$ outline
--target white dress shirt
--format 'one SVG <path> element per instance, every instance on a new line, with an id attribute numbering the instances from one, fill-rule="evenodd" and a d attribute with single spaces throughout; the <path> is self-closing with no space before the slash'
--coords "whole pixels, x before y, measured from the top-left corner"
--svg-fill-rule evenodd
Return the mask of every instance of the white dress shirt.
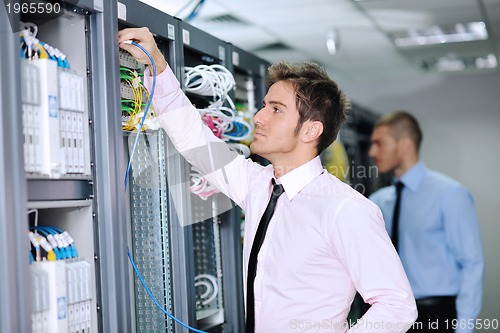
<path id="1" fill-rule="evenodd" d="M 416 306 L 410 286 L 398 256 L 387 234 L 381 212 L 376 205 L 323 169 L 319 156 L 277 179 L 283 186 L 286 193 L 279 198 L 258 257 L 258 263 L 255 281 L 255 333 L 310 332 L 405 332 L 416 318 Z M 192 164 L 206 174 L 209 181 L 241 207 L 245 213 L 243 257 L 243 281 L 246 281 L 247 266 L 251 248 L 258 224 L 271 195 L 274 170 L 272 164 L 264 167 L 229 150 L 226 144 L 215 137 L 202 122 L 198 112 L 184 95 L 170 68 L 158 76 L 153 103 L 160 123 L 179 152 Z M 357 290 L 371 307 L 367 313 L 350 329 L 346 319 Z M 145 85 L 151 87 L 152 78 L 145 74 Z"/>

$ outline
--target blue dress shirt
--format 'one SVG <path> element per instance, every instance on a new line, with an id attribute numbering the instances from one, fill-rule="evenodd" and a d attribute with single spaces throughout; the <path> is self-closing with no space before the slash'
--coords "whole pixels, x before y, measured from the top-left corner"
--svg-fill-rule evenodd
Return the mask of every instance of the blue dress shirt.
<path id="1" fill-rule="evenodd" d="M 466 325 L 469 321 L 477 318 L 481 309 L 484 265 L 479 225 L 471 193 L 462 185 L 446 175 L 427 169 L 423 162 L 418 162 L 399 179 L 405 185 L 402 194 L 399 222 L 399 254 L 411 285 L 416 299 L 434 296 L 457 296 L 456 306 L 458 320 Z M 391 234 L 393 213 L 396 199 L 395 185 L 380 189 L 371 195 L 370 199 L 379 206 L 383 214 L 388 233 Z M 456 329 L 456 332 L 473 332 L 473 329 Z"/>

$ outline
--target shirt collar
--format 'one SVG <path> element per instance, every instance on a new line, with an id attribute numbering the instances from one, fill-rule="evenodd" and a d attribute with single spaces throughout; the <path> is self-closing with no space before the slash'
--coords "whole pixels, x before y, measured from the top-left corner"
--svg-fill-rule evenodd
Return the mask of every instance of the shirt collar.
<path id="1" fill-rule="evenodd" d="M 417 190 L 420 184 L 423 180 L 425 176 L 427 168 L 426 168 L 425 164 L 421 161 L 419 161 L 406 172 L 399 180 L 404 183 L 405 187 L 406 187 L 413 191 Z"/>
<path id="2" fill-rule="evenodd" d="M 281 183 L 290 202 L 296 194 L 297 194 L 314 179 L 318 176 L 323 172 L 323 167 L 319 155 L 313 159 L 306 163 L 287 173 L 278 179 L 278 183 Z"/>

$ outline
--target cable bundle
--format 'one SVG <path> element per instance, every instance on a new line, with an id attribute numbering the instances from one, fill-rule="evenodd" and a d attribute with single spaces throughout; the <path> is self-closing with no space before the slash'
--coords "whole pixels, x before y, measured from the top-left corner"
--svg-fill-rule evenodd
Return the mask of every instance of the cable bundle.
<path id="1" fill-rule="evenodd" d="M 31 59 L 49 59 L 53 60 L 57 62 L 59 67 L 69 69 L 70 67 L 69 63 L 67 60 L 66 55 L 56 48 L 51 46 L 47 43 L 43 42 L 36 38 L 38 32 L 38 28 L 35 24 L 31 23 L 22 23 L 21 21 L 20 28 L 21 46 L 20 50 L 22 58 Z"/>
<path id="2" fill-rule="evenodd" d="M 227 142 L 230 148 L 247 157 L 251 154 L 249 148 L 237 142 L 242 141 L 249 140 L 253 129 L 249 122 L 245 121 L 242 117 L 236 116 L 236 107 L 228 93 L 235 88 L 236 84 L 235 80 L 231 72 L 221 65 L 214 64 L 212 65 L 199 65 L 195 67 L 185 67 L 185 86 L 186 92 L 202 96 L 212 97 L 211 101 L 207 107 L 203 109 L 198 109 L 203 121 L 211 130 L 215 136 Z M 209 184 L 204 177 L 194 170 L 191 171 L 192 183 L 191 192 L 197 194 L 201 199 L 205 200 L 210 196 L 219 191 Z M 227 102 L 229 107 L 223 105 Z"/>
<path id="3" fill-rule="evenodd" d="M 186 91 L 203 96 L 212 96 L 214 102 L 218 100 L 227 100 L 231 108 L 235 109 L 234 104 L 228 95 L 229 92 L 234 88 L 236 84 L 232 73 L 224 67 L 218 64 L 208 65 L 202 65 L 204 64 L 193 67 L 185 67 L 185 83 Z"/>
<path id="4" fill-rule="evenodd" d="M 42 248 L 46 253 L 46 260 L 53 261 L 58 259 L 55 251 L 53 245 L 49 244 L 46 238 L 42 236 L 37 233 L 29 232 L 28 236 L 33 248 L 35 252 L 34 257 L 32 252 L 30 252 L 30 262 L 37 261 L 42 261 L 42 257 L 41 252 Z"/>
<path id="5" fill-rule="evenodd" d="M 46 260 L 52 261 L 64 259 L 76 258 L 78 255 L 73 239 L 68 232 L 52 226 L 38 226 L 38 209 L 33 209 L 26 212 L 29 214 L 34 213 L 35 217 L 34 226 L 30 227 L 30 231 L 28 234 L 31 244 L 35 252 L 35 257 L 30 250 L 30 262 L 43 260 L 41 253 L 42 248 L 46 253 Z"/>
<path id="6" fill-rule="evenodd" d="M 203 200 L 207 200 L 211 196 L 219 192 L 219 190 L 209 183 L 207 179 L 200 174 L 199 172 L 192 168 L 190 173 L 192 184 L 190 188 L 191 192 L 199 196 Z"/>
<path id="7" fill-rule="evenodd" d="M 216 299 L 219 291 L 217 281 L 215 277 L 209 274 L 200 274 L 195 277 L 195 288 L 201 287 L 205 288 L 204 292 L 200 295 L 201 300 L 197 301 L 197 307 L 201 307 L 207 305 Z"/>
<path id="8" fill-rule="evenodd" d="M 47 253 L 47 260 L 51 261 L 69 259 L 79 257 L 73 239 L 68 232 L 52 226 L 36 226 L 30 228 L 29 237 L 32 244 L 35 249 L 36 256 L 35 261 L 40 261 L 42 260 L 39 247 L 42 247 Z"/>
<path id="9" fill-rule="evenodd" d="M 148 100 L 149 98 L 149 93 L 142 83 L 141 76 L 144 74 L 139 74 L 134 70 L 124 67 L 120 67 L 121 93 L 122 97 L 121 101 L 122 121 L 122 129 L 129 131 L 137 131 L 144 114 L 143 110 L 147 104 L 143 102 L 143 99 Z M 145 120 L 142 132 L 148 129 L 157 130 L 160 125 L 156 122 L 154 109 L 151 107 Z"/>
<path id="10" fill-rule="evenodd" d="M 205 109 L 198 109 L 198 111 L 202 117 L 202 119 L 204 122 L 212 131 L 219 139 L 227 140 L 225 137 L 225 132 L 232 128 L 232 123 L 234 119 L 234 111 L 227 107 L 221 106 L 221 100 L 213 103 Z"/>
<path id="11" fill-rule="evenodd" d="M 198 0 L 195 6 L 194 7 L 190 12 L 183 20 L 187 22 L 191 22 L 199 13 L 205 2 L 205 0 Z M 179 17 L 182 12 L 195 1 L 189 1 L 173 16 Z"/>
<path id="12" fill-rule="evenodd" d="M 128 251 L 128 256 L 131 264 L 135 272 L 141 283 L 152 300 L 155 304 L 163 313 L 176 322 L 182 326 L 194 332 L 203 333 L 207 333 L 207 332 L 194 328 L 184 323 L 175 317 L 170 313 L 166 310 L 163 307 L 154 296 L 144 280 L 137 267 L 133 259 L 129 248 Z M 152 64 L 153 72 L 153 81 L 151 91 L 151 95 L 147 104 L 146 103 L 145 112 L 147 113 L 150 107 L 152 99 L 154 95 L 156 83 L 156 68 L 154 60 L 144 47 L 137 43 L 133 41 L 126 41 L 122 43 L 127 43 L 135 46 L 139 48 L 147 55 L 150 60 Z M 134 153 L 136 149 L 138 140 L 140 136 L 137 135 L 130 155 L 129 160 L 125 174 L 125 182 L 124 180 L 125 191 L 127 187 L 129 174 L 131 165 L 133 158 Z M 139 135 L 140 133 L 146 118 L 144 113 L 141 121 L 139 125 Z"/>
<path id="13" fill-rule="evenodd" d="M 236 116 L 236 108 L 234 103 L 228 94 L 236 85 L 233 75 L 224 67 L 217 64 L 211 65 L 199 65 L 195 67 L 185 67 L 185 84 L 186 92 L 196 94 L 202 96 L 212 97 L 211 103 L 204 109 L 198 109 L 205 122 L 214 132 L 222 132 L 218 137 L 226 141 L 243 141 L 249 139 L 253 128 L 250 124 L 241 117 Z M 226 100 L 230 107 L 223 106 Z M 213 126 L 220 128 L 214 131 Z M 211 117 L 212 121 L 208 120 L 207 116 Z"/>

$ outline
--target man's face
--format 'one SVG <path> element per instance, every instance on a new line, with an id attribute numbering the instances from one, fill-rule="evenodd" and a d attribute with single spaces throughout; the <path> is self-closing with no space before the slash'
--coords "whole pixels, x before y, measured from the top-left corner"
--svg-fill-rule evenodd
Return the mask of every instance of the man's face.
<path id="1" fill-rule="evenodd" d="M 299 113 L 296 106 L 295 96 L 295 92 L 291 83 L 284 81 L 279 81 L 272 85 L 264 99 L 262 108 L 254 117 L 254 121 L 256 125 L 254 140 L 250 146 L 253 153 L 257 154 L 271 161 L 284 157 L 288 154 L 293 153 L 297 147 L 299 141 L 298 137 L 294 132 L 299 119 Z"/>
<path id="2" fill-rule="evenodd" d="M 400 143 L 391 133 L 389 126 L 383 125 L 375 128 L 371 137 L 371 146 L 369 152 L 369 156 L 373 158 L 374 162 L 381 173 L 384 173 L 393 171 L 400 166 L 403 162 Z"/>

